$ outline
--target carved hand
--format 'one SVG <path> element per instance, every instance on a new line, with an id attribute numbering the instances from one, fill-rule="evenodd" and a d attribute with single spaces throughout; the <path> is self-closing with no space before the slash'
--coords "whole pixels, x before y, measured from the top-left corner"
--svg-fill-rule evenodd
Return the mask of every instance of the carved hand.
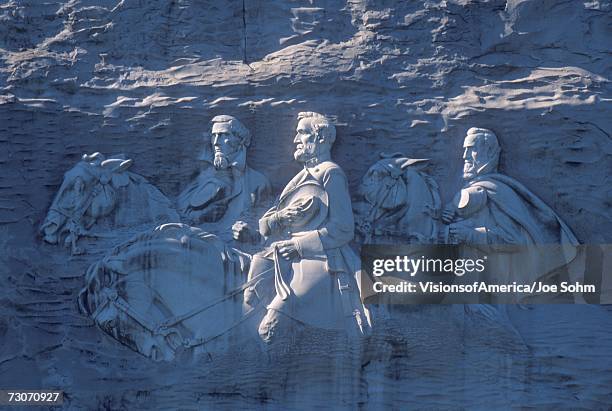
<path id="1" fill-rule="evenodd" d="M 472 229 L 461 224 L 449 224 L 449 237 L 450 243 L 456 244 L 466 242 L 470 237 Z"/>
<path id="2" fill-rule="evenodd" d="M 281 224 L 285 225 L 290 224 L 297 220 L 303 212 L 302 204 L 297 205 L 293 205 L 285 208 L 281 210 L 276 213 L 276 217 Z"/>
<path id="3" fill-rule="evenodd" d="M 236 221 L 232 226 L 232 235 L 235 240 L 240 242 L 244 242 L 255 243 L 259 240 L 260 236 L 258 232 L 252 228 L 249 224 L 243 221 Z"/>
<path id="4" fill-rule="evenodd" d="M 284 259 L 289 260 L 299 256 L 298 248 L 295 242 L 291 240 L 286 241 L 279 241 L 272 244 L 272 247 L 278 247 L 279 253 Z"/>
<path id="5" fill-rule="evenodd" d="M 454 220 L 456 213 L 455 208 L 449 205 L 443 210 L 442 215 L 442 220 L 444 223 L 449 224 Z"/>

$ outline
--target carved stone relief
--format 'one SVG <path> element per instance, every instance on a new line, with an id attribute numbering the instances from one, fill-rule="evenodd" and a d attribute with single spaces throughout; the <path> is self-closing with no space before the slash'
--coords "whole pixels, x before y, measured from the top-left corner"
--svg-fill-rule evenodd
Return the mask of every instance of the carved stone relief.
<path id="1" fill-rule="evenodd" d="M 141 234 L 116 248 L 89 269 L 79 299 L 80 308 L 106 332 L 134 350 L 156 360 L 173 360 L 178 350 L 196 350 L 232 330 L 246 318 L 254 317 L 261 339 L 267 342 L 304 327 L 366 335 L 371 327 L 370 313 L 357 299 L 359 261 L 349 245 L 353 238 L 355 226 L 346 176 L 340 167 L 331 160 L 330 150 L 336 138 L 335 126 L 323 115 L 310 112 L 300 114 L 296 132 L 294 157 L 304 168 L 284 187 L 275 205 L 262 215 L 257 232 L 249 224 L 239 221 L 233 225 L 233 238 L 261 250 L 252 254 L 230 247 L 215 235 L 180 223 L 169 207 L 170 202 L 140 177 L 126 171 L 132 161 L 121 158 L 105 160 L 99 152 L 86 157 L 68 173 L 41 229 L 47 242 L 58 242 L 63 238 L 76 249 L 76 240 L 101 219 L 115 213 L 114 224 L 134 222 L 134 209 L 130 204 L 145 193 L 150 210 L 145 216 L 161 215 L 178 221 Z M 471 128 L 464 142 L 464 187 L 441 213 L 438 185 L 425 171 L 428 159 L 412 159 L 400 153 L 384 155 L 364 175 L 355 207 L 358 244 L 396 242 L 419 244 L 444 243 L 537 243 L 548 242 L 578 244 L 570 229 L 545 204 L 515 180 L 496 172 L 501 147 L 491 130 Z M 231 116 L 219 116 L 213 119 L 214 167 L 204 171 L 180 196 L 184 215 L 194 215 L 196 199 L 203 200 L 200 217 L 223 220 L 227 207 L 219 214 L 212 213 L 216 200 L 226 205 L 243 194 L 262 196 L 268 189 L 267 180 L 261 179 L 251 187 L 248 176 L 256 173 L 245 165 L 247 129 Z M 239 215 L 248 204 L 241 201 L 232 215 Z M 228 172 L 234 189 L 223 184 Z M 227 149 L 233 140 L 235 150 Z"/>
<path id="2" fill-rule="evenodd" d="M 495 261 L 489 261 L 490 270 L 496 274 L 489 281 L 504 284 L 519 280 L 528 284 L 545 279 L 561 269 L 567 270 L 570 281 L 584 280 L 584 263 L 576 246 L 580 243 L 569 227 L 550 207 L 518 181 L 497 171 L 501 149 L 496 134 L 491 130 L 473 127 L 469 129 L 463 143 L 463 156 L 464 162 L 463 175 L 464 185 L 445 208 L 442 215 L 442 219 L 445 225 L 441 235 L 442 241 L 449 243 L 473 245 L 484 244 L 517 244 L 528 245 L 559 244 L 562 249 L 548 249 L 547 258 L 542 258 L 543 249 L 529 248 L 517 254 L 495 255 Z M 519 261 L 523 263 L 518 277 L 515 268 Z M 516 302 L 518 297 L 510 297 L 506 302 Z M 575 297 L 580 302 L 585 302 L 577 293 Z M 534 260 L 532 265 L 524 262 Z M 539 254 L 541 258 L 533 258 Z"/>
<path id="3" fill-rule="evenodd" d="M 213 157 L 209 158 L 209 150 L 204 150 L 204 166 L 197 178 L 188 185 L 179 196 L 177 201 L 179 210 L 185 221 L 195 225 L 206 223 L 215 223 L 222 226 L 235 222 L 241 214 L 262 201 L 270 192 L 270 183 L 264 175 L 250 167 L 247 163 L 247 150 L 251 141 L 251 132 L 237 119 L 229 115 L 214 116 L 211 137 L 211 142 Z"/>
<path id="4" fill-rule="evenodd" d="M 438 236 L 438 221 L 440 209 L 440 200 L 437 182 L 422 170 L 427 165 L 428 159 L 415 159 L 409 158 L 400 153 L 390 154 L 380 153 L 381 160 L 370 167 L 363 179 L 360 188 L 360 194 L 363 199 L 355 204 L 355 208 L 358 232 L 363 236 L 363 243 L 393 241 L 393 238 L 406 242 L 431 243 L 437 242 Z"/>
<path id="5" fill-rule="evenodd" d="M 86 236 L 110 236 L 120 238 L 122 229 L 137 227 L 146 224 L 154 226 L 165 222 L 178 221 L 178 215 L 174 210 L 171 202 L 160 191 L 141 176 L 128 171 L 133 161 L 122 156 L 116 156 L 106 159 L 103 154 L 97 152 L 90 155 L 84 154 L 81 160 L 71 169 L 65 173 L 63 181 L 49 209 L 46 218 L 39 229 L 45 243 L 69 245 L 73 254 L 79 254 L 85 251 L 78 246 L 78 238 Z"/>

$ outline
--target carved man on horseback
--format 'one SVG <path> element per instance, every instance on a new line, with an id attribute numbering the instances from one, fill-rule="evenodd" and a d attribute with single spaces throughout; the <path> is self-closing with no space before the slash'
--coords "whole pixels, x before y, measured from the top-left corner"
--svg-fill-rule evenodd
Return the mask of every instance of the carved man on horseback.
<path id="1" fill-rule="evenodd" d="M 354 221 L 346 176 L 340 167 L 331 160 L 330 152 L 336 136 L 335 127 L 327 118 L 317 112 L 300 113 L 295 139 L 296 149 L 293 157 L 305 167 L 286 185 L 280 196 L 277 205 L 266 212 L 259 222 L 260 235 L 275 241 L 265 250 L 255 256 L 254 261 L 262 260 L 262 264 L 252 264 L 249 278 L 256 278 L 267 267 L 274 266 L 274 282 L 266 282 L 271 300 L 267 307 L 267 312 L 259 326 L 259 335 L 267 342 L 293 328 L 303 325 L 332 330 L 346 330 L 350 332 L 365 333 L 369 327 L 368 314 L 358 298 L 357 283 L 353 275 L 359 272 L 359 259 L 349 246 L 354 234 Z M 266 292 L 264 284 L 257 292 L 265 299 Z M 243 225 L 233 233 L 239 239 Z"/>
<path id="2" fill-rule="evenodd" d="M 297 146 L 294 157 L 305 166 L 287 185 L 275 206 L 266 212 L 259 222 L 261 235 L 271 242 L 266 249 L 252 256 L 230 247 L 215 235 L 183 224 L 167 224 L 141 234 L 118 246 L 88 270 L 85 287 L 79 295 L 79 306 L 104 330 L 118 340 L 146 356 L 158 360 L 172 360 L 182 349 L 196 353 L 207 349 L 244 323 L 250 331 L 250 318 L 259 315 L 259 333 L 265 342 L 294 328 L 308 327 L 358 334 L 366 333 L 370 326 L 366 309 L 361 303 L 354 274 L 359 273 L 359 259 L 349 246 L 354 234 L 354 222 L 346 176 L 338 165 L 331 161 L 330 151 L 335 138 L 335 128 L 324 115 L 302 112 L 294 142 Z M 243 224 L 233 233 L 238 239 L 242 235 L 248 226 Z M 249 273 L 246 283 L 243 273 Z M 244 299 L 237 297 L 244 292 Z"/>

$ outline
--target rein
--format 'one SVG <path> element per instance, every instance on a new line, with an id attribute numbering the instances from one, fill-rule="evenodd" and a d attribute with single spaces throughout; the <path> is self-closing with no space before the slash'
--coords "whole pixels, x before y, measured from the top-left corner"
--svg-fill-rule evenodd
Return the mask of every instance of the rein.
<path id="1" fill-rule="evenodd" d="M 72 223 L 76 225 L 81 220 L 83 216 L 92 204 L 93 200 L 101 191 L 99 187 L 103 184 L 99 182 L 93 188 L 85 201 L 84 206 L 80 208 L 80 212 L 76 212 L 72 214 L 70 214 L 58 208 L 51 206 L 50 210 L 62 215 L 68 219 Z M 70 229 L 71 234 L 77 231 Z"/>
<path id="2" fill-rule="evenodd" d="M 376 213 L 380 210 L 381 206 L 390 194 L 391 190 L 392 184 L 385 184 L 386 189 L 386 193 L 378 200 L 377 200 L 375 204 L 371 204 L 370 209 L 368 213 L 368 216 L 364 219 L 367 224 L 366 235 L 364 242 L 367 244 L 371 242 L 374 228 L 373 225 L 376 219 Z"/>
<path id="3" fill-rule="evenodd" d="M 92 316 L 96 320 L 103 310 L 110 304 L 127 315 L 131 319 L 139 324 L 154 336 L 160 335 L 165 337 L 175 331 L 174 327 L 189 319 L 233 298 L 258 282 L 264 276 L 271 275 L 274 269 L 269 269 L 257 276 L 246 282 L 239 287 L 219 298 L 214 301 L 193 309 L 183 314 L 168 318 L 155 326 L 153 321 L 143 317 L 138 313 L 134 311 L 127 301 L 118 295 L 114 289 L 106 288 L 103 292 L 106 298 L 104 302 L 97 307 Z M 182 345 L 186 348 L 190 348 L 205 344 L 225 334 L 245 321 L 253 315 L 256 309 L 252 308 L 242 316 L 242 318 L 214 336 L 194 339 L 185 338 Z M 122 279 L 109 286 L 115 288 L 119 283 L 126 280 Z"/>

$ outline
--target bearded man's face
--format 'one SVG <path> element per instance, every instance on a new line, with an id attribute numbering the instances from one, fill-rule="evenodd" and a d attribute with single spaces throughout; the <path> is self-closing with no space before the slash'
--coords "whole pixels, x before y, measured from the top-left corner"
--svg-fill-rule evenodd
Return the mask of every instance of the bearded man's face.
<path id="1" fill-rule="evenodd" d="M 211 142 L 213 147 L 214 155 L 214 166 L 218 169 L 227 169 L 241 148 L 241 139 L 233 133 L 229 124 L 223 123 L 216 123 L 213 125 Z"/>
<path id="2" fill-rule="evenodd" d="M 312 122 L 310 118 L 304 118 L 299 121 L 296 131 L 296 135 L 293 142 L 297 145 L 294 154 L 295 161 L 296 160 L 303 163 L 313 158 L 315 158 L 318 152 L 318 141 L 317 134 L 312 125 Z"/>
<path id="3" fill-rule="evenodd" d="M 463 177 L 465 180 L 469 180 L 477 176 L 480 169 L 490 160 L 488 151 L 483 143 L 482 139 L 477 136 L 469 135 L 465 139 L 463 147 L 464 147 L 463 159 L 464 159 Z"/>

